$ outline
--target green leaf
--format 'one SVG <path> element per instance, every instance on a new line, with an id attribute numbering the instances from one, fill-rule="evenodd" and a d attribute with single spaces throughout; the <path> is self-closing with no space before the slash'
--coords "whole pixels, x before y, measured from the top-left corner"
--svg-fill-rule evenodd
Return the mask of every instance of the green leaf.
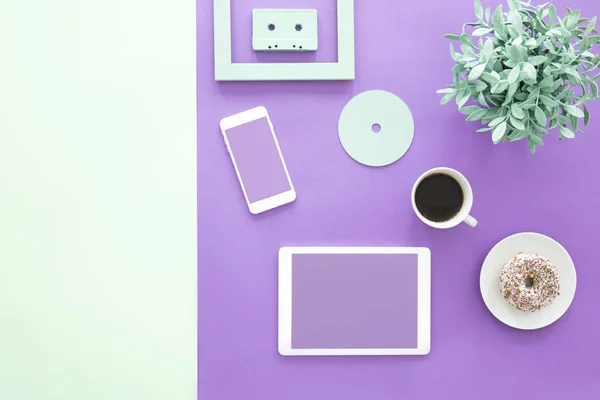
<path id="1" fill-rule="evenodd" d="M 509 38 L 515 39 L 516 38 L 519 36 L 519 32 L 511 24 L 507 24 L 509 25 L 506 25 L 506 31 L 508 32 L 509 36 Z"/>
<path id="2" fill-rule="evenodd" d="M 471 36 L 470 37 L 467 33 L 463 33 L 460 37 L 460 42 L 464 45 L 469 47 L 473 47 L 473 44 Z M 465 51 L 465 49 L 462 50 Z"/>
<path id="3" fill-rule="evenodd" d="M 516 67 L 512 69 L 508 75 L 508 77 L 507 79 L 509 84 L 517 83 L 519 79 L 520 72 L 520 68 L 521 67 L 517 66 Z"/>
<path id="4" fill-rule="evenodd" d="M 498 62 L 494 63 L 494 71 L 493 69 L 490 73 L 499 80 L 501 79 L 501 77 L 499 73 L 503 71 L 503 69 L 501 65 L 502 64 L 500 61 L 496 61 Z M 500 66 L 499 70 L 495 67 Z"/>
<path id="5" fill-rule="evenodd" d="M 529 96 L 526 101 L 519 104 L 519 106 L 523 109 L 530 109 L 536 106 L 537 104 L 538 98 L 537 100 L 538 95 L 535 90 L 529 94 Z"/>
<path id="6" fill-rule="evenodd" d="M 532 140 L 535 145 L 538 146 L 543 146 L 544 144 L 542 139 L 537 135 L 532 133 L 532 134 L 529 135 L 530 140 Z"/>
<path id="7" fill-rule="evenodd" d="M 481 128 L 476 130 L 476 132 L 485 132 L 490 131 L 494 128 L 486 127 L 485 128 Z"/>
<path id="8" fill-rule="evenodd" d="M 509 104 L 513 101 L 513 97 L 515 94 L 519 86 L 519 84 L 518 83 L 514 83 L 510 85 L 509 86 L 508 91 L 506 97 L 505 104 L 503 105 L 507 105 Z"/>
<path id="9" fill-rule="evenodd" d="M 528 146 L 532 154 L 535 154 L 536 150 L 536 145 L 532 138 L 533 135 L 529 135 L 528 140 Z"/>
<path id="10" fill-rule="evenodd" d="M 545 114 L 542 109 L 538 106 L 536 106 L 534 110 L 534 115 L 537 122 L 541 127 L 545 127 L 547 123 L 547 118 Z"/>
<path id="11" fill-rule="evenodd" d="M 497 126 L 496 127 L 493 131 L 492 136 L 493 143 L 496 144 L 500 142 L 504 136 L 505 133 L 507 128 L 507 122 L 503 122 Z"/>
<path id="12" fill-rule="evenodd" d="M 539 83 L 539 86 L 541 89 L 552 88 L 554 81 L 552 76 L 549 76 L 545 78 Z"/>
<path id="13" fill-rule="evenodd" d="M 576 82 L 579 82 L 581 79 L 581 77 L 579 73 L 575 70 L 571 68 L 567 68 L 566 70 L 565 68 L 565 73 L 567 74 L 569 78 L 573 78 Z"/>
<path id="14" fill-rule="evenodd" d="M 471 96 L 471 90 L 468 88 L 464 88 L 463 91 L 464 89 L 463 97 L 457 102 L 458 108 L 462 108 L 467 102 Z"/>
<path id="15" fill-rule="evenodd" d="M 474 52 L 472 45 L 464 44 L 461 44 L 461 50 L 464 54 L 462 56 L 462 61 L 468 61 L 475 60 L 478 58 Z M 462 39 L 461 38 L 461 43 L 462 43 Z M 464 36 L 467 34 L 463 35 Z"/>
<path id="16" fill-rule="evenodd" d="M 484 44 L 481 54 L 483 61 L 487 63 L 491 58 L 494 52 L 494 45 L 492 40 L 491 39 L 487 39 Z"/>
<path id="17" fill-rule="evenodd" d="M 556 101 L 553 100 L 548 97 L 544 96 L 545 95 L 540 95 L 539 99 L 543 102 L 542 103 L 548 107 L 556 107 L 557 105 Z"/>
<path id="18" fill-rule="evenodd" d="M 461 113 L 466 115 L 470 115 L 471 114 L 475 111 L 481 110 L 481 108 L 477 106 L 466 106 L 468 107 L 463 107 L 458 110 Z M 487 113 L 487 110 L 483 110 L 486 111 Z"/>
<path id="19" fill-rule="evenodd" d="M 472 36 L 476 37 L 483 36 L 493 31 L 493 29 L 489 28 L 477 28 L 472 32 Z"/>
<path id="20" fill-rule="evenodd" d="M 507 17 L 508 22 L 510 22 L 511 26 L 515 30 L 517 34 L 521 32 L 522 32 L 523 29 L 521 17 L 519 13 L 516 9 L 513 8 L 508 12 Z M 509 0 L 509 4 L 510 4 L 510 0 Z"/>
<path id="21" fill-rule="evenodd" d="M 590 20 L 589 21 L 587 28 L 586 26 L 585 34 L 588 35 L 594 30 L 597 19 L 597 17 L 595 16 Z"/>
<path id="22" fill-rule="evenodd" d="M 505 30 L 504 20 L 503 16 L 502 5 L 499 5 L 496 9 L 493 15 L 493 27 L 496 31 L 496 32 L 502 36 L 504 36 L 506 31 Z"/>
<path id="23" fill-rule="evenodd" d="M 482 73 L 481 78 L 485 81 L 493 85 L 497 84 L 500 80 L 500 76 L 494 71 L 493 71 L 489 73 L 486 72 Z"/>
<path id="24" fill-rule="evenodd" d="M 554 92 L 553 87 L 551 84 L 550 86 L 540 87 L 541 90 L 546 93 L 550 93 Z"/>
<path id="25" fill-rule="evenodd" d="M 557 90 L 562 86 L 563 86 L 565 82 L 564 81 L 562 78 L 560 78 L 555 81 L 554 82 L 552 87 L 552 91 L 556 91 Z"/>
<path id="26" fill-rule="evenodd" d="M 554 76 L 555 72 L 556 72 L 553 66 L 551 65 L 546 65 L 543 70 L 543 75 L 546 77 L 550 76 Z"/>
<path id="27" fill-rule="evenodd" d="M 536 79 L 537 73 L 535 67 L 531 64 L 527 62 L 524 62 L 522 66 L 522 71 L 524 75 L 525 79 L 529 79 L 534 80 Z"/>
<path id="28" fill-rule="evenodd" d="M 575 136 L 574 132 L 567 128 L 563 126 L 560 126 L 559 131 L 561 136 L 567 138 L 571 139 L 575 137 Z"/>
<path id="29" fill-rule="evenodd" d="M 528 96 L 526 93 L 520 92 L 521 93 L 516 93 L 515 96 L 514 96 L 517 101 L 523 101 L 527 100 Z"/>
<path id="30" fill-rule="evenodd" d="M 532 102 L 536 103 L 540 93 L 540 91 L 539 87 L 536 88 L 530 91 L 528 98 L 528 102 Z"/>
<path id="31" fill-rule="evenodd" d="M 455 88 L 444 88 L 446 89 L 442 89 L 435 92 L 439 94 L 444 94 L 453 93 L 457 91 L 457 89 Z"/>
<path id="32" fill-rule="evenodd" d="M 534 122 L 533 121 L 530 125 L 531 132 L 537 134 L 537 136 L 541 137 L 541 136 L 546 134 L 548 133 L 546 128 L 545 127 L 541 127 Z"/>
<path id="33" fill-rule="evenodd" d="M 510 61 L 515 62 L 519 62 L 523 61 L 523 59 L 522 55 L 517 46 L 506 46 L 506 49 L 510 58 Z"/>
<path id="34" fill-rule="evenodd" d="M 547 33 L 548 36 L 557 37 L 562 37 L 562 33 L 560 29 L 558 28 L 551 28 Z"/>
<path id="35" fill-rule="evenodd" d="M 594 54 L 591 52 L 586 50 L 581 53 L 581 57 L 588 58 L 586 59 L 591 59 L 595 58 L 595 54 Z M 584 44 L 580 44 L 580 50 L 583 48 Z M 587 38 L 585 36 L 582 40 L 582 41 Z"/>
<path id="36" fill-rule="evenodd" d="M 453 76 L 456 78 L 460 76 L 460 78 L 462 78 L 462 74 L 461 73 L 465 71 L 464 64 L 458 63 L 457 62 L 452 69 Z M 455 88 L 456 86 L 458 90 L 463 83 L 464 82 L 454 82 Z"/>
<path id="37" fill-rule="evenodd" d="M 600 36 L 595 36 L 593 37 L 589 37 L 588 40 L 589 45 L 593 45 L 600 42 Z"/>
<path id="38" fill-rule="evenodd" d="M 578 108 L 574 106 L 570 105 L 565 105 L 564 107 L 567 112 L 572 115 L 578 118 L 584 118 L 584 112 L 582 111 Z"/>
<path id="39" fill-rule="evenodd" d="M 559 115 L 558 117 L 557 115 L 557 119 L 559 123 L 559 124 L 564 125 L 568 124 L 570 122 L 569 118 L 568 118 L 564 115 Z"/>
<path id="40" fill-rule="evenodd" d="M 477 79 L 481 76 L 485 69 L 486 65 L 487 64 L 482 64 L 478 65 L 472 69 L 468 76 L 468 79 L 472 81 L 473 80 Z"/>
<path id="41" fill-rule="evenodd" d="M 519 119 L 523 119 L 525 115 L 524 111 L 515 103 L 513 103 L 511 107 L 511 111 L 512 115 Z"/>
<path id="42" fill-rule="evenodd" d="M 551 129 L 555 128 L 558 124 L 558 121 L 555 119 L 551 119 L 550 124 L 549 122 L 549 127 L 547 128 Z"/>
<path id="43" fill-rule="evenodd" d="M 531 56 L 533 57 L 529 57 L 528 62 L 534 66 L 540 65 L 546 62 L 549 59 L 545 56 Z"/>
<path id="44" fill-rule="evenodd" d="M 525 130 L 526 128 L 524 124 L 519 120 L 512 115 L 511 114 L 510 119 L 511 124 L 515 129 L 520 130 Z"/>
<path id="45" fill-rule="evenodd" d="M 507 81 L 506 80 L 502 80 L 500 81 L 492 87 L 491 92 L 492 94 L 496 94 L 504 92 L 508 87 L 509 85 Z"/>
<path id="46" fill-rule="evenodd" d="M 535 38 L 530 38 L 524 42 L 524 45 L 528 47 L 537 47 L 537 40 L 536 42 Z"/>
<path id="47" fill-rule="evenodd" d="M 474 6 L 475 14 L 478 18 L 479 20 L 483 20 L 484 16 L 484 13 L 482 5 L 481 0 L 475 0 L 474 2 Z"/>
<path id="48" fill-rule="evenodd" d="M 589 83 L 594 99 L 597 99 L 599 96 L 599 88 L 597 83 L 593 81 L 589 81 Z"/>
<path id="49" fill-rule="evenodd" d="M 491 14 L 491 10 L 490 8 L 486 8 L 485 13 L 485 17 L 486 21 L 488 21 L 489 22 Z"/>
<path id="50" fill-rule="evenodd" d="M 578 119 L 576 117 L 572 116 L 569 117 L 571 125 L 573 131 L 576 132 L 578 131 Z"/>
<path id="51" fill-rule="evenodd" d="M 506 120 L 506 117 L 498 117 L 494 119 L 489 123 L 490 128 L 491 127 L 494 127 L 498 125 Z"/>
<path id="52" fill-rule="evenodd" d="M 475 60 L 469 62 L 465 64 L 465 68 L 467 69 L 471 69 L 476 66 L 479 65 L 479 61 L 477 59 L 473 59 Z"/>
<path id="53" fill-rule="evenodd" d="M 515 46 L 519 47 L 523 42 L 523 38 L 522 36 L 518 36 L 514 41 L 513 39 L 512 45 Z"/>
<path id="54" fill-rule="evenodd" d="M 549 12 L 548 17 L 548 22 L 551 27 L 553 25 L 557 15 L 557 11 L 554 5 L 550 5 L 548 9 Z"/>
<path id="55" fill-rule="evenodd" d="M 484 94 L 481 91 L 478 96 L 478 102 L 484 107 L 489 107 L 489 106 L 486 101 L 485 98 Z"/>
<path id="56" fill-rule="evenodd" d="M 583 36 L 583 37 L 579 43 L 579 45 L 580 51 L 584 50 L 584 55 L 583 53 L 582 56 L 587 56 L 585 53 L 590 53 L 586 51 L 589 47 L 589 42 L 587 36 Z"/>
<path id="57" fill-rule="evenodd" d="M 568 29 L 561 27 L 557 28 L 559 29 L 563 37 L 564 38 L 569 39 L 574 35 Z"/>
<path id="58" fill-rule="evenodd" d="M 535 101 L 531 103 L 529 100 L 528 101 L 521 103 L 520 102 L 520 107 L 525 110 L 529 110 L 534 108 L 535 107 L 536 107 Z"/>
<path id="59" fill-rule="evenodd" d="M 452 93 L 450 93 L 446 95 L 441 99 L 440 104 L 443 105 L 447 104 L 449 102 L 456 96 L 456 92 Z"/>
<path id="60" fill-rule="evenodd" d="M 589 123 L 590 119 L 590 115 L 589 111 L 585 105 L 584 106 L 584 126 L 587 126 Z"/>
<path id="61" fill-rule="evenodd" d="M 451 57 L 455 60 L 453 61 L 459 62 L 460 60 L 460 55 L 455 52 L 453 44 L 451 42 L 450 47 L 450 51 Z"/>
<path id="62" fill-rule="evenodd" d="M 456 102 L 459 109 L 463 107 L 468 101 L 469 99 L 469 93 L 461 95 L 462 92 L 460 92 L 456 99 Z"/>
<path id="63" fill-rule="evenodd" d="M 569 19 L 568 24 L 570 29 L 573 28 L 574 28 L 578 25 L 578 21 L 579 21 L 581 15 L 580 10 L 574 10 Z"/>
<path id="64" fill-rule="evenodd" d="M 476 121 L 481 120 L 486 113 L 487 113 L 487 109 L 481 109 L 477 108 L 479 109 L 473 111 L 467 118 L 466 121 Z"/>
<path id="65" fill-rule="evenodd" d="M 459 41 L 460 40 L 460 36 L 459 35 L 451 34 L 445 34 L 444 37 L 451 40 L 455 40 Z"/>
<path id="66" fill-rule="evenodd" d="M 512 141 L 516 141 L 521 140 L 529 136 L 529 132 L 525 130 L 514 130 L 510 135 L 509 140 Z"/>
<path id="67" fill-rule="evenodd" d="M 482 80 L 478 80 L 475 88 L 476 92 L 480 92 L 484 90 L 488 87 L 486 83 Z"/>
<path id="68" fill-rule="evenodd" d="M 482 122 L 484 123 L 488 123 L 498 117 L 501 113 L 501 109 L 497 107 L 493 107 L 495 108 L 488 108 L 488 111 Z"/>

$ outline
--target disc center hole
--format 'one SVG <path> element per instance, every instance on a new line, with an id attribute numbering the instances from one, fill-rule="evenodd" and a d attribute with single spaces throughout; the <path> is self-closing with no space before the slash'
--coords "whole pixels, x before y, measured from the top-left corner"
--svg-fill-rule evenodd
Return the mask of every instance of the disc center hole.
<path id="1" fill-rule="evenodd" d="M 381 130 L 381 125 L 378 123 L 374 123 L 373 125 L 372 123 L 371 129 L 373 133 L 379 133 Z"/>

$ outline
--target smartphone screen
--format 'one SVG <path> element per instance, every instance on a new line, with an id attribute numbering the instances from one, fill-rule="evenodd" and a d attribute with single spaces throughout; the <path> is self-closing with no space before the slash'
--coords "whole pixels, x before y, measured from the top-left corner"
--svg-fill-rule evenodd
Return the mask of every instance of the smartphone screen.
<path id="1" fill-rule="evenodd" d="M 229 147 L 236 164 L 240 177 L 250 204 L 282 193 L 291 190 L 285 169 L 267 118 L 263 117 L 235 127 L 227 129 L 225 133 L 229 143 Z"/>

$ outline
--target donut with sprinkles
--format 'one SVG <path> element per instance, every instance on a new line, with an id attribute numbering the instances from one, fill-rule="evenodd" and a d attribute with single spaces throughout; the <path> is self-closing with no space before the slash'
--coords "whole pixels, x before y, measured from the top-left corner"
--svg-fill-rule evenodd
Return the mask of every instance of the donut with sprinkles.
<path id="1" fill-rule="evenodd" d="M 504 264 L 499 279 L 499 288 L 505 299 L 508 303 L 520 310 L 525 311 L 534 312 L 551 304 L 560 293 L 560 285 L 558 272 L 555 266 L 547 259 L 537 254 L 525 253 L 519 253 L 515 257 Z"/>

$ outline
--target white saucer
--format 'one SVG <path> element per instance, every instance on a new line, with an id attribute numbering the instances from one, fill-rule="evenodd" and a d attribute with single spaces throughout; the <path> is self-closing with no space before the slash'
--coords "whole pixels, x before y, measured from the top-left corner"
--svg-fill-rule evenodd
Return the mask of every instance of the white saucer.
<path id="1" fill-rule="evenodd" d="M 487 307 L 496 318 L 505 324 L 514 328 L 529 330 L 542 328 L 551 324 L 560 318 L 568 309 L 575 295 L 577 278 L 573 262 L 567 251 L 557 242 L 549 237 L 535 233 L 518 233 L 504 239 L 494 246 L 487 256 L 482 267 L 480 277 L 480 288 L 483 299 Z M 499 278 L 502 266 L 519 252 L 536 253 L 545 257 L 556 266 L 559 274 L 560 284 L 560 295 L 548 306 L 538 311 L 532 312 L 521 311 L 506 302 L 499 288 Z"/>

